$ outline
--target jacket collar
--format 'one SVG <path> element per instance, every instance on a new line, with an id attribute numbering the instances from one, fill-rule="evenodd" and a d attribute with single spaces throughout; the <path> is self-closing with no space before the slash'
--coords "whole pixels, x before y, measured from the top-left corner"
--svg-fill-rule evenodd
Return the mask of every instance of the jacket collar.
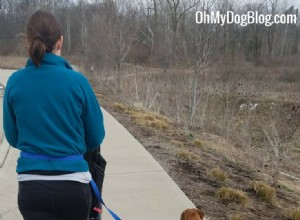
<path id="1" fill-rule="evenodd" d="M 55 55 L 55 54 L 47 52 L 48 53 L 45 53 L 41 63 L 41 66 L 47 65 L 51 65 L 62 66 L 68 69 L 72 69 L 71 65 L 66 61 L 63 57 Z M 27 61 L 26 67 L 36 67 L 32 60 L 29 58 Z"/>

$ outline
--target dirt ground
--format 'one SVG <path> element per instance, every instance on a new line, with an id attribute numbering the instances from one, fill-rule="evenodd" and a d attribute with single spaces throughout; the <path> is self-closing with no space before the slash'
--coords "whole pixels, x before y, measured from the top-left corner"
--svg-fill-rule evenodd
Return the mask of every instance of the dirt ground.
<path id="1" fill-rule="evenodd" d="M 171 129 L 155 129 L 145 126 L 139 125 L 128 112 L 117 109 L 113 106 L 113 98 L 109 98 L 99 95 L 99 99 L 102 106 L 112 114 L 134 137 L 140 141 L 143 145 L 161 165 L 197 207 L 203 211 L 210 220 L 237 220 L 256 219 L 273 220 L 292 219 L 286 217 L 285 211 L 289 208 L 300 207 L 300 199 L 299 192 L 289 188 L 284 185 L 276 190 L 276 202 L 271 204 L 261 201 L 250 186 L 251 181 L 256 180 L 265 180 L 264 175 L 261 170 L 256 170 L 244 164 L 242 156 L 235 158 L 231 155 L 238 155 L 233 146 L 218 136 L 210 134 L 200 134 L 201 142 L 200 146 L 193 141 L 195 139 L 194 134 L 185 132 L 175 127 Z M 230 187 L 244 191 L 249 196 L 249 201 L 246 206 L 236 203 L 223 201 L 216 196 L 216 193 L 220 187 Z M 226 172 L 229 176 L 226 181 L 221 181 L 217 179 L 211 174 L 212 169 L 218 167 Z M 209 144 L 216 147 L 207 147 Z M 296 182 L 291 181 L 295 184 L 300 184 Z"/>

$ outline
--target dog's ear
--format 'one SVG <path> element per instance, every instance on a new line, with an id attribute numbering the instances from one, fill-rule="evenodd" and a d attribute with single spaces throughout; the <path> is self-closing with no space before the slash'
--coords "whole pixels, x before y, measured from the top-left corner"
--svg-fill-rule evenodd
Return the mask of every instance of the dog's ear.
<path id="1" fill-rule="evenodd" d="M 204 219 L 204 214 L 201 210 L 197 209 L 197 212 L 201 218 L 202 219 Z"/>
<path id="2" fill-rule="evenodd" d="M 183 211 L 181 215 L 180 220 L 186 220 L 185 215 L 185 211 Z"/>

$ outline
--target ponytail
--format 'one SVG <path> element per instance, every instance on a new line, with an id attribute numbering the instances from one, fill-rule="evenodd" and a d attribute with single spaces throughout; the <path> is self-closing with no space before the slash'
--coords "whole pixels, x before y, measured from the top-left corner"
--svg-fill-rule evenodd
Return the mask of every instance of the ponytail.
<path id="1" fill-rule="evenodd" d="M 44 55 L 47 51 L 47 47 L 46 46 L 40 39 L 37 38 L 30 43 L 29 44 L 29 55 L 33 62 L 36 66 L 40 66 L 41 63 Z"/>
<path id="2" fill-rule="evenodd" d="M 26 32 L 26 36 L 28 45 L 28 49 L 29 55 L 33 63 L 38 67 L 41 65 L 44 56 L 46 52 L 52 52 L 56 43 L 61 36 L 61 27 L 54 15 L 48 12 L 41 10 L 39 10 L 32 14 L 27 23 Z"/>

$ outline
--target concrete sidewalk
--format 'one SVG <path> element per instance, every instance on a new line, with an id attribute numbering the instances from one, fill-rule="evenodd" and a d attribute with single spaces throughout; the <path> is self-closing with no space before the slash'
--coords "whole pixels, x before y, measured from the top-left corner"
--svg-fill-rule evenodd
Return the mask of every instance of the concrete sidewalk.
<path id="1" fill-rule="evenodd" d="M 0 149 L 0 169 L 4 164 L 5 160 L 8 154 L 9 148 L 9 146 L 4 136 L 3 129 L 3 111 L 2 107 L 3 99 L 1 91 L 0 94 L 0 104 L 1 102 L 0 111 Z M 14 71 L 10 70 L 2 70 L 0 67 L 0 83 L 3 83 L 1 84 L 6 85 L 8 78 L 11 74 Z"/>
<path id="2" fill-rule="evenodd" d="M 163 169 L 144 148 L 132 135 L 107 112 L 103 110 L 107 135 L 101 149 L 101 151 L 108 163 L 104 183 L 103 194 L 103 198 L 106 204 L 124 220 L 179 220 L 181 213 L 184 209 L 194 207 L 194 205 L 185 195 Z M 8 154 L 4 157 L 0 155 L 0 159 L 5 161 L 0 169 L 0 220 L 21 220 L 22 218 L 19 213 L 16 200 L 17 198 L 17 185 L 15 169 L 17 159 L 19 152 L 6 146 Z M 105 209 L 102 219 L 107 220 L 112 219 Z M 3 75 L 4 71 L 0 69 L 0 81 Z M 4 142 L 0 147 L 4 149 L 7 144 Z M 1 123 L 1 131 L 2 129 L 2 121 Z M 0 151 L 0 154 L 4 152 Z M 9 72 L 4 73 L 9 74 Z"/>
<path id="3" fill-rule="evenodd" d="M 3 131 L 3 115 L 2 102 L 3 100 L 1 95 L 0 98 L 1 103 L 0 110 L 0 168 L 0 220 L 21 220 L 22 218 L 19 212 L 17 204 L 17 182 L 16 180 L 17 176 L 15 171 L 16 169 L 16 161 L 19 155 L 19 151 L 14 149 L 9 146 L 4 136 Z M 13 71 L 11 70 L 4 70 L 0 69 L 0 82 L 5 85 L 8 78 Z"/>

